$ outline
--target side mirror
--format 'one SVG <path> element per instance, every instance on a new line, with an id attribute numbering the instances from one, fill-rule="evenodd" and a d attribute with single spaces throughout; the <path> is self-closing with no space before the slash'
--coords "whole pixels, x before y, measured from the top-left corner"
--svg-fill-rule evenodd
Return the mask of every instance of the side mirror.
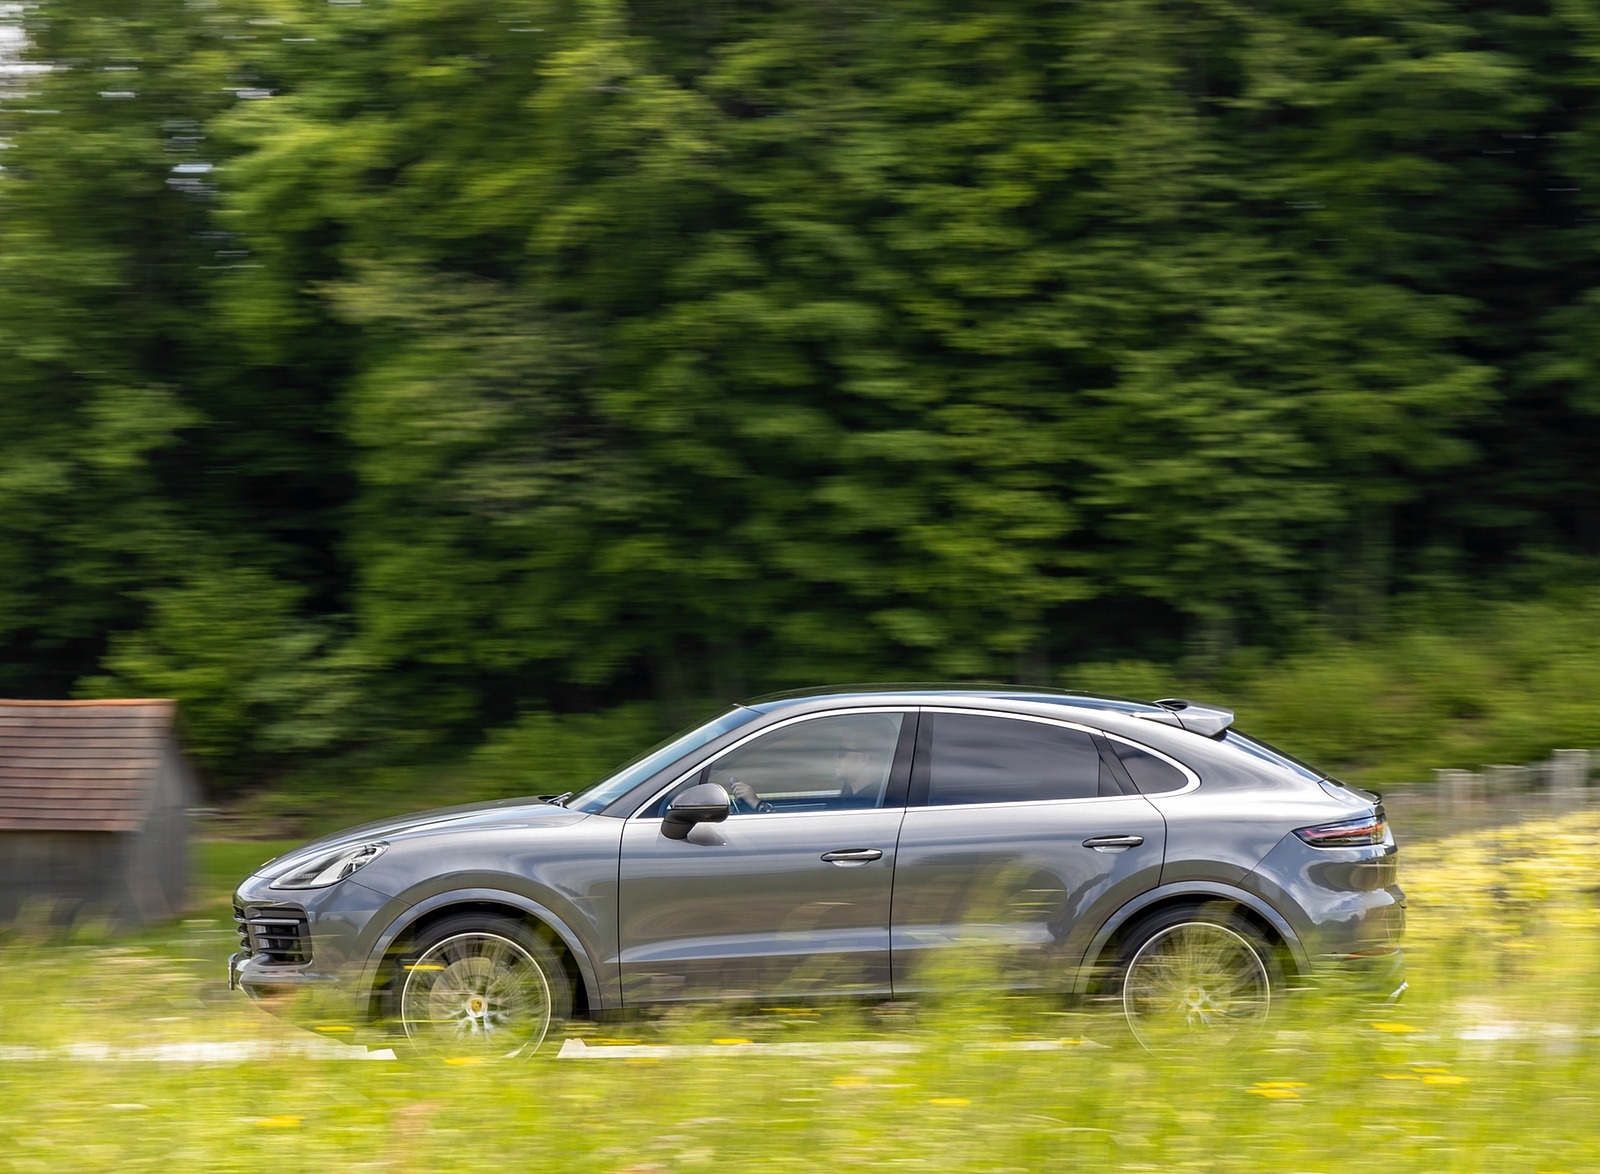
<path id="1" fill-rule="evenodd" d="M 672 838 L 683 838 L 691 827 L 701 822 L 721 822 L 727 819 L 731 808 L 730 796 L 723 786 L 713 783 L 702 783 L 691 787 L 677 795 L 668 804 L 663 819 L 663 833 Z"/>

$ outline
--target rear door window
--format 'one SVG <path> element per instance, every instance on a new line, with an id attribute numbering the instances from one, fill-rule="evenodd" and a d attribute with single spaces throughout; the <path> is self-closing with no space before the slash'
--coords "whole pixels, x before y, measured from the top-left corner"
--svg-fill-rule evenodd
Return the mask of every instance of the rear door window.
<path id="1" fill-rule="evenodd" d="M 922 718 L 928 756 L 928 804 L 933 805 L 1028 802 L 1085 798 L 1117 793 L 1108 776 L 1108 789 L 1102 790 L 1102 761 L 1092 736 L 1085 732 L 1047 723 L 983 715 L 925 712 Z"/>

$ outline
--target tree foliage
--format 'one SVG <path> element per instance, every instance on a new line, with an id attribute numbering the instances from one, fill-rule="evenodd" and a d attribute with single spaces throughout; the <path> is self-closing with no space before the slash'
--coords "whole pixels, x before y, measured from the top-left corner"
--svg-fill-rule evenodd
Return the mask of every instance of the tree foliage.
<path id="1" fill-rule="evenodd" d="M 0 681 L 12 693 L 151 689 L 184 699 L 197 749 L 230 778 L 361 743 L 457 738 L 531 714 L 654 699 L 669 718 L 688 717 L 697 698 L 857 677 L 1051 678 L 1072 662 L 1290 643 L 1309 626 L 1361 633 L 1408 584 L 1505 572 L 1532 555 L 1600 553 L 1596 224 L 1600 133 L 1592 97 L 1600 21 L 1575 2 L 1013 0 L 987 6 L 654 0 L 41 2 L 25 9 L 29 56 L 52 67 L 0 105 L 0 541 Z"/>

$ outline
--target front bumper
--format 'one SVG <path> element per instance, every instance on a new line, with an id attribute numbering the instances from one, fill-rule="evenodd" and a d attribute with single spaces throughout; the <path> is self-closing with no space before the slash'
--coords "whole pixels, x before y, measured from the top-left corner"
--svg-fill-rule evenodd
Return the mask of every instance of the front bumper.
<path id="1" fill-rule="evenodd" d="M 346 1038 L 364 1033 L 371 1018 L 366 962 L 387 898 L 348 879 L 323 890 L 281 892 L 271 889 L 263 877 L 250 877 L 236 891 L 234 915 L 240 927 L 241 949 L 228 958 L 227 976 L 230 989 L 238 989 L 265 1010 L 321 1032 Z"/>

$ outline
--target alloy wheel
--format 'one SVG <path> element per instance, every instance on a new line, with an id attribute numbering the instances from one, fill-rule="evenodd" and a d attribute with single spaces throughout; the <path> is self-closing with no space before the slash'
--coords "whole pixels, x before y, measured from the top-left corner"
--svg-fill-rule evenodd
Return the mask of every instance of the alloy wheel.
<path id="1" fill-rule="evenodd" d="M 1261 951 L 1245 935 L 1225 925 L 1207 921 L 1185 921 L 1159 929 L 1140 945 L 1126 965 L 1123 981 L 1123 1005 L 1128 1024 L 1139 1043 L 1150 1049 L 1190 1043 L 1225 1044 L 1251 1036 L 1265 1021 L 1271 1009 L 1272 981 Z"/>
<path id="2" fill-rule="evenodd" d="M 525 946 L 503 935 L 484 931 L 459 932 L 434 943 L 406 966 L 400 1002 L 402 1027 L 412 1043 L 426 1050 L 474 1055 L 513 1055 L 538 1048 L 553 1021 L 551 987 L 542 966 Z"/>

